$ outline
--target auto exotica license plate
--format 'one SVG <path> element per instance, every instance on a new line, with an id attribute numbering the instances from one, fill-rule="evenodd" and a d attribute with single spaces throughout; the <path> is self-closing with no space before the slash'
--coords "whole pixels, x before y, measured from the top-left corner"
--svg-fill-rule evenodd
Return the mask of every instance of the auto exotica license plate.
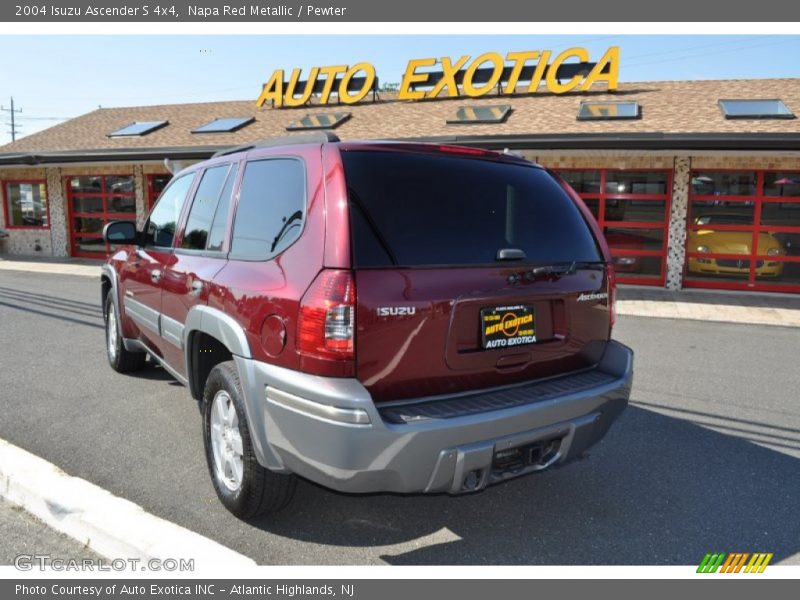
<path id="1" fill-rule="evenodd" d="M 534 307 L 530 305 L 513 305 L 480 309 L 480 315 L 482 338 L 482 348 L 487 349 L 502 348 L 536 343 L 534 312 Z"/>

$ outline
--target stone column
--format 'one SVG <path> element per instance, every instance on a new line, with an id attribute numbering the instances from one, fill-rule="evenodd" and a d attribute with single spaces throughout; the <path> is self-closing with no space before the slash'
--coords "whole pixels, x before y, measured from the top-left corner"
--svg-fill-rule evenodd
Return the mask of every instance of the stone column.
<path id="1" fill-rule="evenodd" d="M 46 173 L 49 209 L 52 255 L 56 257 L 69 257 L 69 238 L 67 217 L 66 194 L 64 189 L 62 173 L 60 168 L 51 167 L 46 169 Z"/>
<path id="2" fill-rule="evenodd" d="M 688 198 L 691 183 L 690 179 L 691 161 L 688 156 L 677 156 L 674 161 L 673 184 L 670 213 L 667 259 L 666 288 L 670 290 L 680 290 L 682 286 L 686 249 L 685 245 L 687 232 Z"/>
<path id="3" fill-rule="evenodd" d="M 134 173 L 134 183 L 137 225 L 141 227 L 147 215 L 146 198 L 146 179 L 143 173 L 143 169 L 142 165 L 134 165 L 133 171 Z"/>

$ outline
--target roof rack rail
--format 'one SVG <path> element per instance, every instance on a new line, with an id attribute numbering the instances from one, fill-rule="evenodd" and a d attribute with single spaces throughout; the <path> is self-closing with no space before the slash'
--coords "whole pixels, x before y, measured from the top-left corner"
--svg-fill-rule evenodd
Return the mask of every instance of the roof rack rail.
<path id="1" fill-rule="evenodd" d="M 319 131 L 302 134 L 262 139 L 238 146 L 218 151 L 211 157 L 213 158 L 253 149 L 303 144 L 318 143 L 339 142 L 340 138 L 332 131 L 324 130 Z"/>

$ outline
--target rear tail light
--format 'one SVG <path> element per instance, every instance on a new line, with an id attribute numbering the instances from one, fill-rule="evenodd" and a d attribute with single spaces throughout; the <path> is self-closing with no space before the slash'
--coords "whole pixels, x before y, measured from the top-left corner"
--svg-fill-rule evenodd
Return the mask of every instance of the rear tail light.
<path id="1" fill-rule="evenodd" d="M 614 327 L 616 320 L 616 301 L 617 291 L 615 275 L 613 264 L 609 264 L 608 269 L 608 292 L 609 314 L 609 331 Z"/>
<path id="2" fill-rule="evenodd" d="M 351 272 L 343 270 L 322 270 L 302 298 L 299 312 L 297 342 L 299 353 L 325 359 L 339 359 L 350 360 L 354 358 L 355 316 L 355 284 Z"/>

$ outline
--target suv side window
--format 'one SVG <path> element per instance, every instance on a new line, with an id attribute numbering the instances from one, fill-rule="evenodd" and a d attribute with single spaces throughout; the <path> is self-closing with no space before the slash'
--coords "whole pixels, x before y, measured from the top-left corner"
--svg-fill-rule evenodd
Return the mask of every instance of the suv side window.
<path id="1" fill-rule="evenodd" d="M 271 258 L 284 251 L 299 237 L 305 218 L 306 177 L 303 161 L 293 158 L 277 158 L 247 162 L 241 184 L 232 237 L 231 258 L 247 260 L 263 260 Z"/>
<path id="2" fill-rule="evenodd" d="M 181 243 L 181 249 L 201 250 L 205 249 L 214 216 L 220 199 L 220 195 L 230 168 L 229 164 L 208 168 L 204 171 L 193 200 L 187 220 L 183 237 Z"/>
<path id="3" fill-rule="evenodd" d="M 194 177 L 194 173 L 189 173 L 172 181 L 162 195 L 151 213 L 146 225 L 145 234 L 145 247 L 171 248 L 183 206 Z"/>
<path id="4" fill-rule="evenodd" d="M 227 220 L 231 198 L 238 171 L 238 164 L 234 163 L 231 167 L 230 171 L 220 197 L 212 223 L 208 238 L 207 250 L 220 251 L 222 250 L 227 231 Z"/>

